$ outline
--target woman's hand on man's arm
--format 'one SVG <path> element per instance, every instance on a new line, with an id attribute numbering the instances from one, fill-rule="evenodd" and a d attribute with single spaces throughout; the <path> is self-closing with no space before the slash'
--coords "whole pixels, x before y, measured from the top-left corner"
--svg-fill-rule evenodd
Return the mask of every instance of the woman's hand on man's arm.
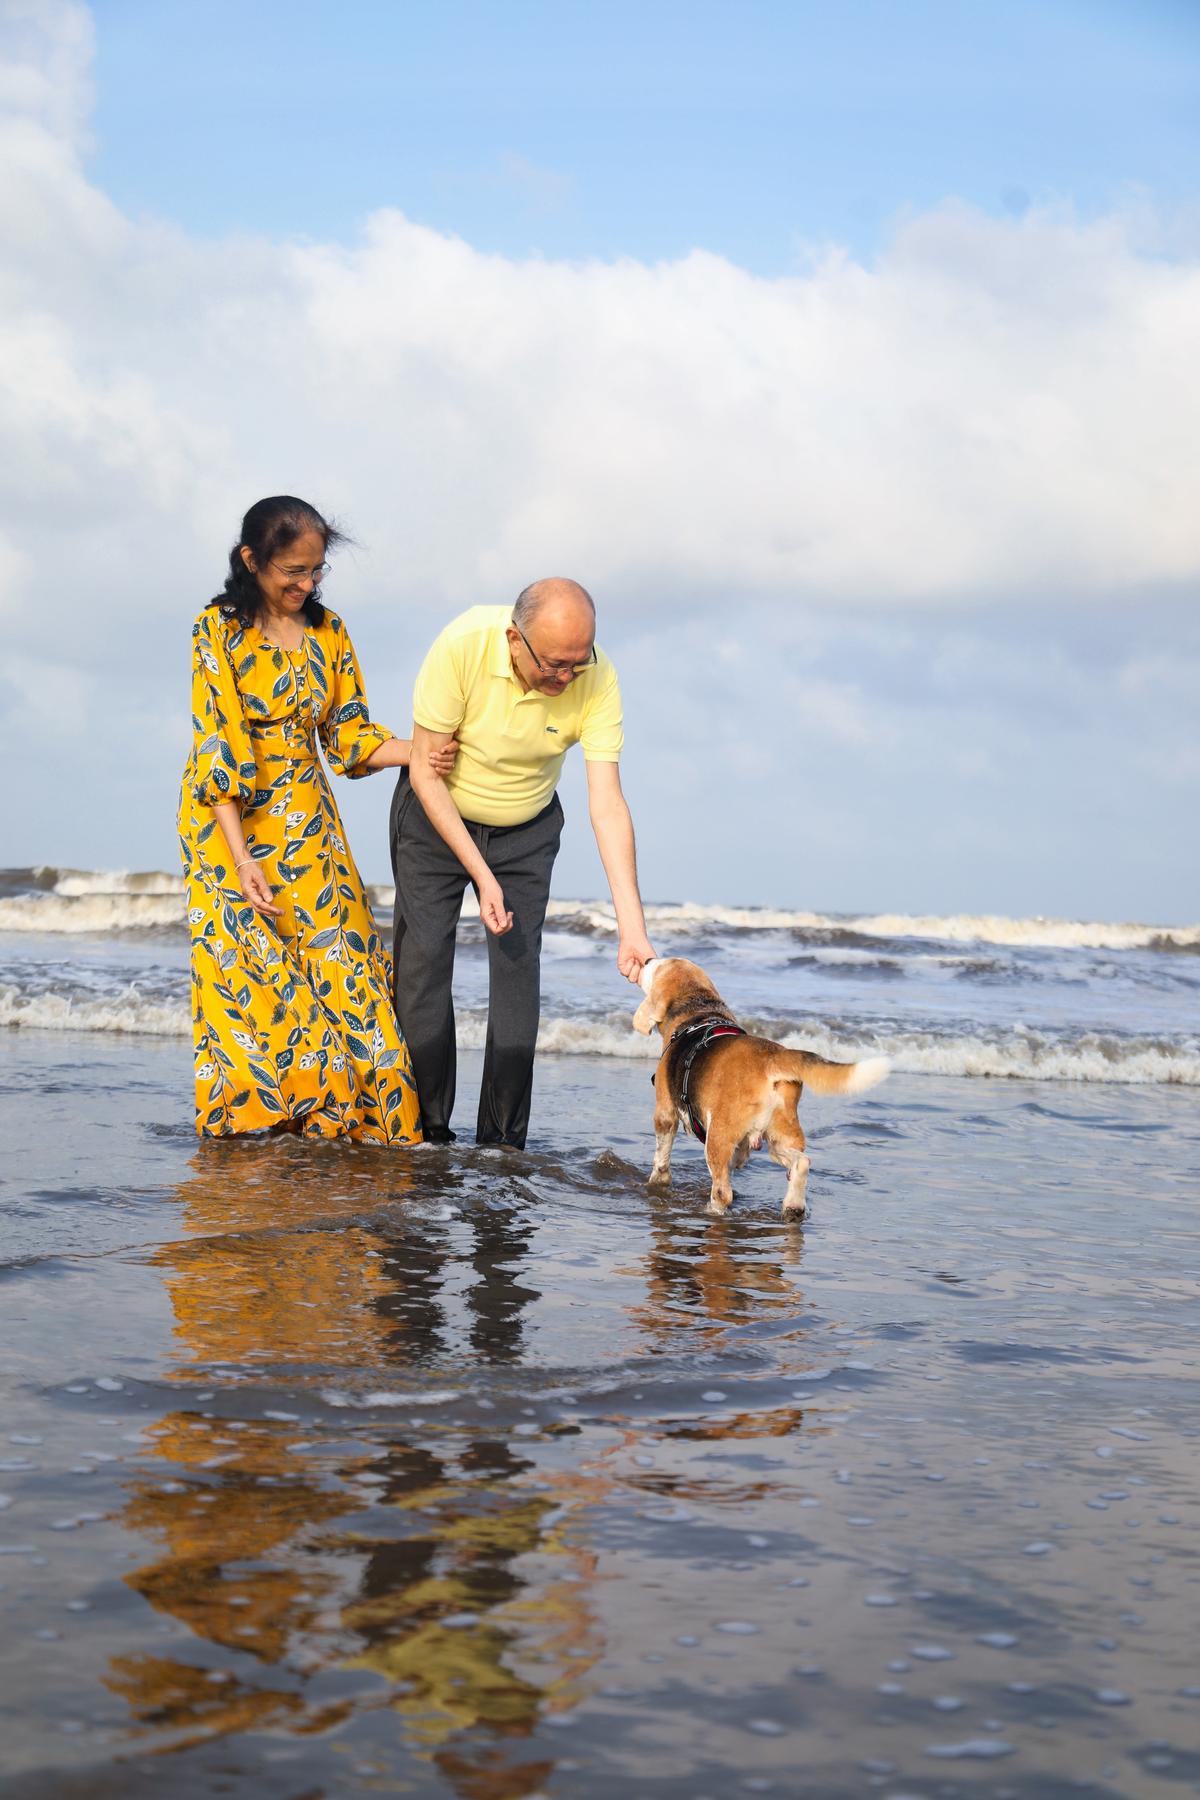
<path id="1" fill-rule="evenodd" d="M 413 740 L 392 737 L 377 747 L 367 760 L 367 767 L 374 772 L 389 767 L 411 767 Z M 440 740 L 438 746 L 430 754 L 431 765 L 435 773 L 444 778 L 452 772 L 459 749 L 457 740 L 449 736 Z"/>

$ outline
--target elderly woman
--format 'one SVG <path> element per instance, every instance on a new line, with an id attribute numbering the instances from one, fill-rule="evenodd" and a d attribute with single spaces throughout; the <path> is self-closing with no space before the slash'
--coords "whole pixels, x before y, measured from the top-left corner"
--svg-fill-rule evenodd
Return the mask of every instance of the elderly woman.
<path id="1" fill-rule="evenodd" d="M 352 643 L 341 620 L 324 607 L 320 589 L 328 554 L 342 539 L 313 507 L 289 495 L 259 500 L 246 514 L 222 592 L 205 607 L 193 627 L 193 748 L 183 779 L 178 819 L 191 934 L 197 1132 L 219 1137 L 267 1128 L 289 1128 L 310 1136 L 402 1145 L 419 1140 L 418 1107 L 407 1048 L 391 1008 L 389 967 L 317 748 L 318 737 L 333 772 L 352 777 L 408 763 L 411 745 L 371 721 Z"/>

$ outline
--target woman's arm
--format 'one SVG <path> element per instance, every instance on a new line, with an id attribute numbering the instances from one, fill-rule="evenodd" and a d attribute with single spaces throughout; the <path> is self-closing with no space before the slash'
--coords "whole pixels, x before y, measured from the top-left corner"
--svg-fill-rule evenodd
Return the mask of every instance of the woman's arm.
<path id="1" fill-rule="evenodd" d="M 373 772 L 389 767 L 410 767 L 412 757 L 412 740 L 392 737 L 378 746 L 366 760 L 366 768 Z M 451 773 L 459 748 L 457 741 L 452 738 L 430 751 L 430 762 L 436 773 L 444 777 Z"/>
<path id="2" fill-rule="evenodd" d="M 233 868 L 233 877 L 237 882 L 244 899 L 258 911 L 270 917 L 277 917 L 281 910 L 274 902 L 271 888 L 257 862 L 250 854 L 245 841 L 239 805 L 233 801 L 224 801 L 211 808 L 226 842 Z"/>

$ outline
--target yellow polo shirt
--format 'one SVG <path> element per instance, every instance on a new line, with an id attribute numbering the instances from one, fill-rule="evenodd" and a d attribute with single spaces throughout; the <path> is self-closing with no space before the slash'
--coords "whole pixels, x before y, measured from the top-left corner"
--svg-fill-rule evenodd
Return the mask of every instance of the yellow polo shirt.
<path id="1" fill-rule="evenodd" d="M 587 761 L 617 762 L 623 743 L 622 706 L 616 670 L 599 649 L 596 664 L 553 697 L 522 689 L 514 673 L 506 632 L 512 617 L 511 605 L 479 605 L 458 616 L 438 636 L 424 660 L 413 689 L 414 722 L 431 731 L 454 734 L 461 748 L 447 786 L 462 817 L 479 824 L 505 826 L 527 822 L 547 805 L 555 791 L 566 750 L 579 741 Z"/>

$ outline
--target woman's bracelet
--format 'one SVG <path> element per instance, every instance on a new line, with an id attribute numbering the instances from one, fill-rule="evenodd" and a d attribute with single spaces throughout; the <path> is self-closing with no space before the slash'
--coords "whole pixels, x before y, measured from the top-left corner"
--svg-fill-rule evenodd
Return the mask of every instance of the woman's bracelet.
<path id="1" fill-rule="evenodd" d="M 244 866 L 257 860 L 252 856 L 246 858 L 239 862 L 235 862 L 234 867 L 235 872 Z"/>

